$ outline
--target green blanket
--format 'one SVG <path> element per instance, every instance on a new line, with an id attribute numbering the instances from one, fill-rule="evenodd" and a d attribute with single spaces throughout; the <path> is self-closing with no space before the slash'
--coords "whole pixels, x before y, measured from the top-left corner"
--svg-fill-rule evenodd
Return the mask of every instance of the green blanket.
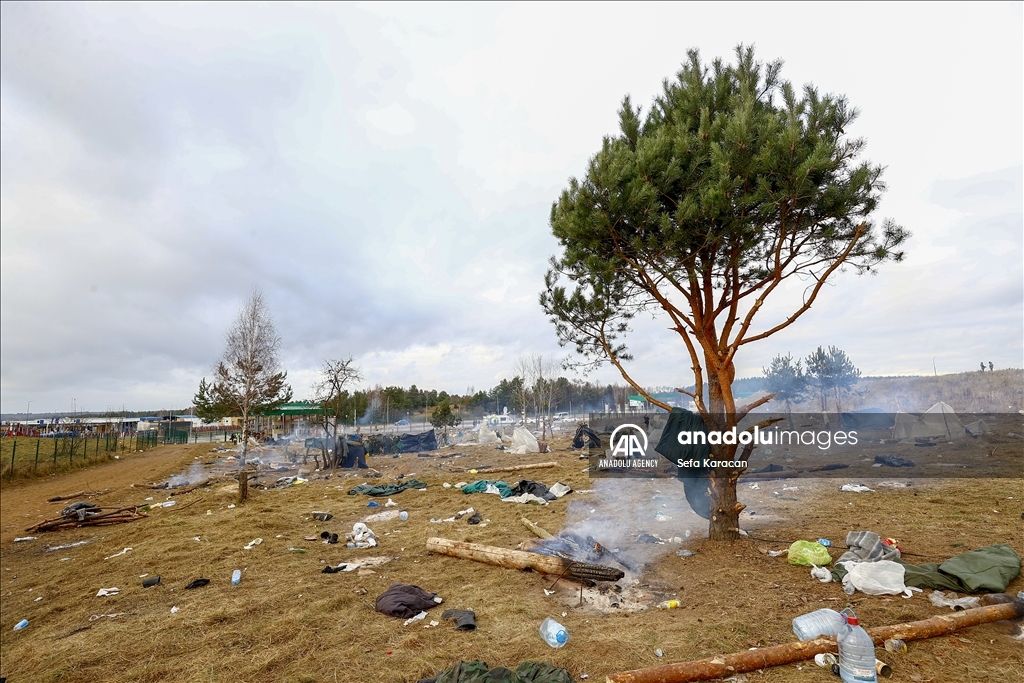
<path id="1" fill-rule="evenodd" d="M 365 484 L 359 485 L 348 491 L 348 495 L 364 494 L 371 496 L 390 496 L 401 492 L 408 488 L 425 489 L 427 484 L 416 479 L 412 479 L 399 483 L 389 483 L 385 485 L 377 485 Z"/>
<path id="2" fill-rule="evenodd" d="M 501 481 L 477 480 L 461 488 L 461 491 L 466 494 L 481 493 L 486 491 L 488 485 L 493 484 L 499 490 L 501 498 L 506 498 L 512 495 L 511 487 L 508 483 Z"/>
<path id="3" fill-rule="evenodd" d="M 905 585 L 911 587 L 951 590 L 962 593 L 993 592 L 1002 592 L 1021 572 L 1021 558 L 1013 549 L 1004 544 L 996 544 L 955 556 L 941 563 L 910 564 L 901 559 L 894 559 L 905 567 Z M 832 572 L 835 581 L 841 581 L 846 572 L 844 565 L 839 563 Z"/>
<path id="4" fill-rule="evenodd" d="M 435 683 L 573 683 L 571 676 L 565 669 L 559 669 L 549 664 L 527 661 L 520 664 L 514 672 L 504 667 L 489 668 L 487 664 L 481 661 L 460 662 L 441 673 L 434 679 Z"/>

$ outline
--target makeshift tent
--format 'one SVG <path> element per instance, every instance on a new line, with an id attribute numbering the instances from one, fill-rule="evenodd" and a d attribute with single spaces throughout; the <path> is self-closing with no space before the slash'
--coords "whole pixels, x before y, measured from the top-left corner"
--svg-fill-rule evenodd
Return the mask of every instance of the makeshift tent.
<path id="1" fill-rule="evenodd" d="M 406 453 L 436 450 L 438 446 L 434 429 L 427 432 L 413 435 L 407 434 L 402 434 L 399 438 L 397 452 Z"/>
<path id="2" fill-rule="evenodd" d="M 993 430 L 982 420 L 978 420 L 976 421 L 965 425 L 965 429 L 968 434 L 975 436 L 985 433 L 989 433 Z"/>
<path id="3" fill-rule="evenodd" d="M 574 436 L 572 444 L 572 448 L 577 449 L 581 449 L 585 447 L 590 448 L 599 448 L 601 445 L 600 439 L 595 431 L 582 423 L 577 429 Z"/>
<path id="4" fill-rule="evenodd" d="M 484 421 L 479 425 L 478 438 L 478 443 L 487 445 L 500 443 L 500 440 L 495 431 L 488 422 Z"/>
<path id="5" fill-rule="evenodd" d="M 842 423 L 848 429 L 874 430 L 891 429 L 894 427 L 894 420 L 892 415 L 885 413 L 880 408 L 871 408 L 867 409 L 842 413 Z"/>
<path id="6" fill-rule="evenodd" d="M 539 445 L 537 440 L 531 432 L 524 427 L 517 427 L 514 431 L 512 441 L 511 453 L 516 454 L 539 453 Z"/>
<path id="7" fill-rule="evenodd" d="M 965 436 L 965 429 L 952 407 L 940 401 L 919 417 L 908 413 L 897 413 L 893 430 L 893 439 L 938 438 L 952 438 Z"/>

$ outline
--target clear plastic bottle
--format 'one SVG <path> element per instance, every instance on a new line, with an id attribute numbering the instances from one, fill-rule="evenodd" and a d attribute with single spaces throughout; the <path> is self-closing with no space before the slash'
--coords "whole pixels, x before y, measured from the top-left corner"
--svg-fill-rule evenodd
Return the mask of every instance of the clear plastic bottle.
<path id="1" fill-rule="evenodd" d="M 237 569 L 232 572 L 231 581 L 232 585 L 239 585 L 242 575 L 241 570 Z"/>
<path id="2" fill-rule="evenodd" d="M 28 620 L 23 619 L 14 626 L 13 630 L 17 631 L 26 628 L 29 624 Z"/>
<path id="3" fill-rule="evenodd" d="M 800 641 L 808 641 L 823 636 L 837 636 L 846 623 L 844 617 L 839 613 L 831 609 L 825 608 L 794 618 L 792 623 L 793 631 Z"/>
<path id="4" fill-rule="evenodd" d="M 570 637 L 565 627 L 556 621 L 550 618 L 545 618 L 539 628 L 539 633 L 546 643 L 553 648 L 561 648 L 567 643 Z"/>
<path id="5" fill-rule="evenodd" d="M 661 609 L 672 609 L 679 608 L 681 603 L 676 599 L 663 601 L 656 606 Z"/>
<path id="6" fill-rule="evenodd" d="M 843 627 L 838 636 L 839 666 L 840 676 L 844 683 L 877 683 L 877 676 L 875 666 L 874 644 L 871 638 L 863 628 L 859 626 L 859 621 L 852 609 L 848 608 L 841 613 L 846 623 Z"/>

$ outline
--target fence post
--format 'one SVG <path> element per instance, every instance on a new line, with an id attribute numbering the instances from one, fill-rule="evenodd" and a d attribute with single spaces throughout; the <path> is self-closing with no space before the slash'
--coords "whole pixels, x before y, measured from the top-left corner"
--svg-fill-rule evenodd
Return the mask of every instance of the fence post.
<path id="1" fill-rule="evenodd" d="M 58 445 L 58 437 L 54 434 L 54 443 L 53 462 L 53 466 L 55 470 L 57 465 Z"/>
<path id="2" fill-rule="evenodd" d="M 14 473 L 15 456 L 17 443 L 17 439 L 14 439 L 12 447 L 11 468 L 9 476 L 10 479 L 13 479 Z"/>
<path id="3" fill-rule="evenodd" d="M 39 453 L 41 440 L 38 437 L 36 441 L 35 462 L 34 469 L 38 468 Z"/>

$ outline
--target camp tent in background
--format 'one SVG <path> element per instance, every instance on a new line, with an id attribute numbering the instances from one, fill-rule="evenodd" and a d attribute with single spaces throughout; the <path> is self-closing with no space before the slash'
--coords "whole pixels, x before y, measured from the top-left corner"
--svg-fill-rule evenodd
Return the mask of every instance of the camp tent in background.
<path id="1" fill-rule="evenodd" d="M 402 434 L 399 438 L 397 451 L 401 453 L 419 452 L 436 450 L 438 446 L 434 429 L 416 435 Z"/>
<path id="2" fill-rule="evenodd" d="M 940 438 L 958 438 L 967 435 L 964 426 L 951 406 L 941 401 L 935 404 L 919 417 L 909 413 L 897 413 L 893 430 L 893 439 Z"/>

